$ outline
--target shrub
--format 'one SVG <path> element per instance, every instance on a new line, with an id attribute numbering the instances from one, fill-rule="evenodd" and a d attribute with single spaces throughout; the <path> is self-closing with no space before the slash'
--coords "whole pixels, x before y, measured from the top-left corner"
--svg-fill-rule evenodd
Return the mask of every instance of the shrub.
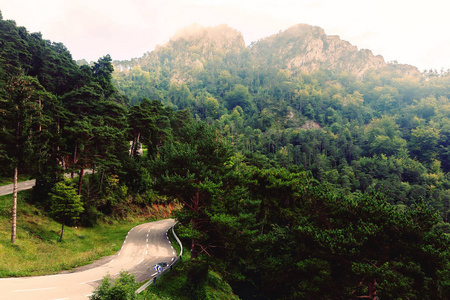
<path id="1" fill-rule="evenodd" d="M 101 284 L 95 289 L 93 295 L 89 297 L 92 300 L 138 300 L 137 296 L 135 292 L 138 286 L 135 277 L 130 273 L 126 271 L 121 271 L 117 280 L 112 280 L 109 274 L 105 276 L 102 280 Z"/>

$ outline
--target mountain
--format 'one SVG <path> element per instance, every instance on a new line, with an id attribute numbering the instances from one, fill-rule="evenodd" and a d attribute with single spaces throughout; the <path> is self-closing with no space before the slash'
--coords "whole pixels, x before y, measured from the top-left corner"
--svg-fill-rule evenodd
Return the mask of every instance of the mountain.
<path id="1" fill-rule="evenodd" d="M 114 64 L 117 70 L 128 72 L 133 67 L 140 66 L 142 70 L 151 72 L 158 71 L 163 71 L 165 76 L 169 76 L 171 82 L 176 82 L 180 83 L 195 79 L 206 69 L 212 68 L 217 70 L 227 68 L 222 65 L 224 60 L 227 56 L 234 55 L 246 50 L 244 39 L 242 34 L 226 25 L 221 25 L 213 27 L 203 27 L 197 24 L 193 24 L 180 30 L 171 38 L 169 42 L 163 45 L 158 45 L 154 51 L 146 53 L 143 57 L 127 61 L 115 61 Z"/>
<path id="2" fill-rule="evenodd" d="M 380 54 L 376 56 L 369 50 L 365 49 L 360 50 L 355 46 L 335 35 L 326 35 L 322 28 L 305 24 L 299 24 L 289 28 L 284 31 L 261 40 L 254 44 L 251 51 L 258 64 L 268 63 L 273 64 L 280 68 L 284 68 L 296 72 L 312 72 L 322 69 L 326 69 L 338 71 L 344 71 L 361 78 L 370 70 L 379 70 L 388 68 L 388 65 Z M 414 67 L 405 65 L 398 65 L 397 70 L 401 72 L 406 72 L 410 75 L 419 75 L 418 69 Z"/>
<path id="3" fill-rule="evenodd" d="M 129 61 L 116 61 L 115 65 L 118 70 L 128 69 L 139 64 L 145 72 L 154 69 L 166 69 L 169 74 L 171 82 L 176 82 L 180 83 L 192 80 L 206 69 L 210 70 L 214 73 L 221 73 L 217 70 L 230 72 L 249 65 L 288 70 L 292 73 L 310 73 L 322 69 L 331 70 L 338 73 L 346 72 L 362 79 L 370 71 L 380 71 L 384 70 L 410 76 L 419 76 L 420 72 L 413 66 L 397 64 L 388 64 L 381 55 L 375 56 L 370 50 L 364 49 L 360 50 L 355 46 L 335 35 L 327 35 L 322 28 L 305 24 L 299 24 L 291 27 L 286 30 L 255 42 L 246 48 L 242 34 L 236 30 L 226 25 L 222 25 L 211 27 L 205 27 L 195 24 L 179 30 L 166 44 L 157 46 L 154 51 L 146 53 L 143 57 Z"/>

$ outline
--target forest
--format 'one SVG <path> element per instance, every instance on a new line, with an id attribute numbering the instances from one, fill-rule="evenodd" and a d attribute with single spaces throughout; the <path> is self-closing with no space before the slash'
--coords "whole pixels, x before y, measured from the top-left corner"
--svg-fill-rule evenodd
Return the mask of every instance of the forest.
<path id="1" fill-rule="evenodd" d="M 305 53 L 300 52 L 309 39 L 319 39 L 330 48 L 331 42 L 316 30 L 305 29 L 301 36 L 288 30 L 246 47 L 237 32 L 223 27 L 188 38 L 175 39 L 138 59 L 115 62 L 108 54 L 91 63 L 76 62 L 63 44 L 45 40 L 40 33 L 31 33 L 11 20 L 3 20 L 0 14 L 0 177 L 11 177 L 26 173 L 37 180 L 30 200 L 64 225 L 91 226 L 106 216 L 125 217 L 131 206 L 143 208 L 152 203 L 181 205 L 174 215 L 180 223 L 180 235 L 190 250 L 193 267 L 188 276 L 193 289 L 200 288 L 209 268 L 218 272 L 229 282 L 235 294 L 244 299 L 446 299 L 450 293 L 450 174 L 450 72 L 430 70 L 421 73 L 413 68 L 393 62 L 374 68 L 364 66 L 370 55 L 358 61 L 342 59 L 332 67 L 325 61 L 311 63 L 307 72 L 290 63 Z M 64 174 L 78 175 L 76 186 L 64 180 Z M 360 52 L 348 52 L 346 57 L 361 57 Z M 191 291 L 196 298 L 203 299 L 202 291 Z"/>

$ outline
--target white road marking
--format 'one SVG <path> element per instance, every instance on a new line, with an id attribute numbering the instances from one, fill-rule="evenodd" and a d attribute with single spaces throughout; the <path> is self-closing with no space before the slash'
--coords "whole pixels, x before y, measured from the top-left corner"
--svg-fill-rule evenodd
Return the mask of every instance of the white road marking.
<path id="1" fill-rule="evenodd" d="M 144 260 L 144 258 L 142 258 L 141 261 L 138 262 L 137 265 L 141 264 Z"/>
<path id="2" fill-rule="evenodd" d="M 36 291 L 45 290 L 56 289 L 56 287 L 51 287 L 49 288 L 44 288 L 34 289 L 18 290 L 13 290 L 13 292 L 23 292 Z"/>
<path id="3" fill-rule="evenodd" d="M 78 284 L 82 285 L 80 284 L 85 284 L 97 281 L 102 280 L 101 278 L 99 279 L 97 279 L 84 282 Z"/>

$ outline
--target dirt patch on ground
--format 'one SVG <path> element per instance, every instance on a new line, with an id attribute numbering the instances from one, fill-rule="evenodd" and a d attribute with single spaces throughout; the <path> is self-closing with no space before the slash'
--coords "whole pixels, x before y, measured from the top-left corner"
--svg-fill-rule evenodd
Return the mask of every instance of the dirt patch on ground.
<path id="1" fill-rule="evenodd" d="M 115 254 L 113 255 L 107 256 L 93 262 L 93 263 L 75 268 L 70 270 L 65 270 L 59 273 L 59 274 L 63 274 L 79 272 L 95 268 L 102 265 L 107 263 L 113 259 L 117 255 Z"/>

